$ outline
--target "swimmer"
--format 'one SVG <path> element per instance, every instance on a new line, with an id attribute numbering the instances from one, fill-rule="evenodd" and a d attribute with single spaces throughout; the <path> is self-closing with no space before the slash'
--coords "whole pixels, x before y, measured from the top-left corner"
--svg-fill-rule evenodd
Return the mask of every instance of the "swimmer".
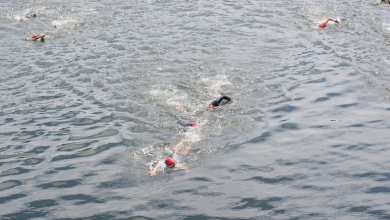
<path id="1" fill-rule="evenodd" d="M 35 18 L 38 16 L 35 14 L 28 14 L 27 13 L 26 18 Z"/>
<path id="2" fill-rule="evenodd" d="M 39 35 L 34 35 L 32 36 L 32 40 L 35 41 L 38 39 L 41 39 L 41 42 L 44 42 L 45 41 L 44 38 L 46 35 L 45 34 L 41 34 Z"/>
<path id="3" fill-rule="evenodd" d="M 176 116 L 179 124 L 185 127 L 189 127 L 190 126 L 194 127 L 197 126 L 197 123 L 196 123 L 194 118 L 185 114 L 183 114 L 187 111 L 181 106 L 176 106 L 176 109 L 180 111 Z"/>
<path id="4" fill-rule="evenodd" d="M 329 21 L 333 21 L 337 23 L 338 23 L 340 22 L 336 19 L 328 18 L 317 27 L 324 28 L 326 26 Z"/>
<path id="5" fill-rule="evenodd" d="M 183 139 L 174 147 L 165 160 L 165 164 L 167 168 L 171 168 L 171 169 L 175 168 L 184 169 L 186 170 L 186 173 L 188 173 L 189 169 L 185 166 L 176 162 L 174 159 L 175 156 L 175 158 L 177 157 L 177 153 L 186 154 L 190 151 L 190 148 L 188 147 L 183 150 L 179 152 L 179 151 L 187 140 Z M 160 166 L 159 163 L 158 163 L 150 173 L 149 172 L 150 176 L 155 176 Z"/>
<path id="6" fill-rule="evenodd" d="M 227 96 L 222 96 L 216 99 L 210 104 L 209 105 L 207 109 L 212 111 L 213 110 L 217 107 L 220 106 L 220 105 L 223 100 L 227 100 L 227 102 L 230 102 L 231 100 L 231 98 Z"/>
<path id="7" fill-rule="evenodd" d="M 19 19 L 21 21 L 27 20 L 28 19 L 35 18 L 38 16 L 35 14 L 27 14 L 26 16 Z"/>

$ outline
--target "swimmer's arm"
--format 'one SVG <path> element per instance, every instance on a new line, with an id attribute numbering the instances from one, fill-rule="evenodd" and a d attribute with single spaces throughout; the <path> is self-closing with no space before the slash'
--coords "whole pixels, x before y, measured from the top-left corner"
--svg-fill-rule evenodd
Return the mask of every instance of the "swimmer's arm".
<path id="1" fill-rule="evenodd" d="M 33 41 L 37 40 L 38 39 L 46 37 L 45 36 L 45 34 L 40 34 L 40 35 L 33 39 Z"/>
<path id="2" fill-rule="evenodd" d="M 159 164 L 157 164 L 154 168 L 149 174 L 151 175 L 149 176 L 153 176 L 156 175 L 157 172 L 159 168 Z"/>
<path id="3" fill-rule="evenodd" d="M 189 168 L 181 164 L 177 164 L 177 168 L 182 169 L 184 169 L 186 174 L 190 173 L 189 172 Z"/>
<path id="4" fill-rule="evenodd" d="M 174 152 L 172 153 L 177 153 L 179 149 L 183 146 L 184 142 L 186 142 L 185 138 L 184 140 L 183 138 L 180 143 L 179 141 L 178 145 L 177 143 L 176 145 L 172 151 Z"/>
<path id="5" fill-rule="evenodd" d="M 223 100 L 227 100 L 227 102 L 230 102 L 231 100 L 231 98 L 227 96 L 223 95 L 225 96 L 222 96 L 218 98 L 211 103 L 214 107 L 219 106 L 220 104 Z"/>
<path id="6" fill-rule="evenodd" d="M 328 18 L 323 22 L 319 25 L 319 26 L 323 28 L 324 27 L 325 27 L 328 22 L 330 18 Z"/>
<path id="7" fill-rule="evenodd" d="M 336 19 L 329 18 L 326 20 L 330 21 L 328 20 L 333 21 L 337 23 L 338 23 L 340 22 Z"/>
<path id="8" fill-rule="evenodd" d="M 221 97 L 229 102 L 231 101 L 231 98 L 227 96 L 225 96 Z"/>
<path id="9" fill-rule="evenodd" d="M 322 24 L 324 25 L 322 26 L 326 26 L 326 25 L 329 21 L 333 21 L 337 23 L 339 23 L 339 21 L 331 18 L 327 18 Z"/>

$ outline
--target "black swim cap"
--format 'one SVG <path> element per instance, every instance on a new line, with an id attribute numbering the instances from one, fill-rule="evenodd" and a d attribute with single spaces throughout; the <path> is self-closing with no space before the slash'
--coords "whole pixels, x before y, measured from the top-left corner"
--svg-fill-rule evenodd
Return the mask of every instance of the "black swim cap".
<path id="1" fill-rule="evenodd" d="M 38 16 L 35 14 L 29 14 L 25 17 L 30 18 L 36 18 Z"/>

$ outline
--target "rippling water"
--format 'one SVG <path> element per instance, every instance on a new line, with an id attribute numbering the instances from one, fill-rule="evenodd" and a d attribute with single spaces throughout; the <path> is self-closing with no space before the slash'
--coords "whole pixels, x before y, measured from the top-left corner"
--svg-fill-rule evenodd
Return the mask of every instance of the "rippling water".
<path id="1" fill-rule="evenodd" d="M 0 88 L 1 92 L 0 131 L 0 219 L 130 219 L 137 220 L 160 219 L 211 220 L 273 219 L 390 219 L 389 127 L 390 69 L 390 5 L 379 1 L 345 0 L 320 2 L 299 0 L 293 1 L 135 1 L 93 0 L 77 1 L 0 1 Z M 181 159 L 191 172 L 160 170 L 154 178 L 147 174 L 154 165 L 164 158 L 164 151 L 185 137 L 193 151 Z M 177 125 L 177 105 L 184 107 L 188 115 L 197 119 L 198 127 L 185 129 Z M 206 111 L 207 104 L 222 93 L 231 96 L 234 101 L 213 112 Z M 341 18 L 341 24 L 329 24 L 324 30 L 316 27 L 326 17 Z M 46 42 L 32 42 L 31 35 L 47 33 Z M 19 20 L 32 12 L 38 15 L 35 19 Z"/>

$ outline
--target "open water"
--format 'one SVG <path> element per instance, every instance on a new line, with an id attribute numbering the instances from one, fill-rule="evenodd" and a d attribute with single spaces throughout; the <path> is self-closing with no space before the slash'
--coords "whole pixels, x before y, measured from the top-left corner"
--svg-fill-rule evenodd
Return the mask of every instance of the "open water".
<path id="1" fill-rule="evenodd" d="M 378 0 L 276 1 L 264 0 L 222 1 L 190 0 L 94 0 L 72 1 L 46 0 L 1 0 L 0 8 L 0 219 L 129 219 L 133 220 L 168 219 L 178 220 L 339 219 L 390 219 L 390 56 L 390 4 Z M 147 175 L 153 166 L 164 159 L 164 150 L 171 148 L 183 138 L 188 140 L 189 154 L 181 157 L 181 162 L 190 168 L 188 175 L 182 170 L 160 170 L 154 178 Z M 177 124 L 177 104 L 186 109 L 188 115 L 197 119 L 198 127 L 184 129 Z M 213 112 L 206 111 L 207 104 L 222 93 L 234 98 L 232 102 Z M 330 23 L 324 30 L 316 26 L 327 17 L 340 18 L 341 24 Z M 31 41 L 31 35 L 47 33 L 46 42 Z M 37 13 L 36 19 L 22 19 L 28 14 Z"/>

